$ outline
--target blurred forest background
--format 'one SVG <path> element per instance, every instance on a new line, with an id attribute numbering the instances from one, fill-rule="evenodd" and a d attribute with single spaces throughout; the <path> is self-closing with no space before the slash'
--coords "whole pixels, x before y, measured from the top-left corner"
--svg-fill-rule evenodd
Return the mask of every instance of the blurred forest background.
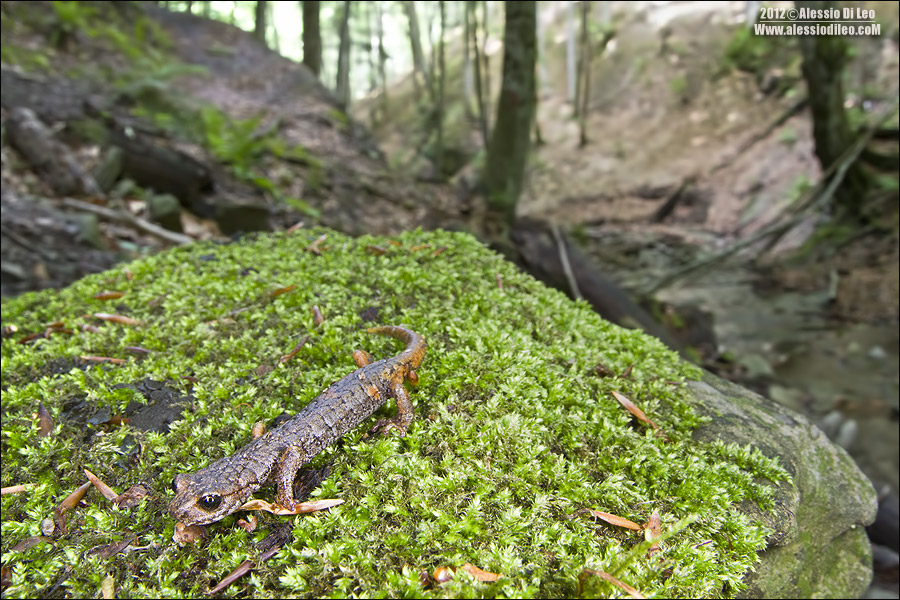
<path id="1" fill-rule="evenodd" d="M 136 256 L 201 239 L 229 240 L 245 234 L 321 224 L 352 234 L 388 234 L 415 227 L 468 230 L 543 281 L 587 302 L 608 319 L 655 335 L 687 358 L 805 414 L 852 454 L 894 508 L 898 483 L 898 271 L 898 4 L 872 2 L 448 2 L 443 1 L 217 2 L 4 2 L 2 6 L 2 295 L 58 286 Z M 872 9 L 871 34 L 833 37 L 760 35 L 760 9 L 796 7 Z M 891 526 L 880 543 L 897 548 L 895 508 Z"/>

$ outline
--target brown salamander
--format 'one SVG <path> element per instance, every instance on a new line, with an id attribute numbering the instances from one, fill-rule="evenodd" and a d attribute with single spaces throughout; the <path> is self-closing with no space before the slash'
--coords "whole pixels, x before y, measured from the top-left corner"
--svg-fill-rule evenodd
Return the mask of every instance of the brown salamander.
<path id="1" fill-rule="evenodd" d="M 296 472 L 322 450 L 368 418 L 390 397 L 396 400 L 398 412 L 393 418 L 380 420 L 374 429 L 386 434 L 392 427 L 404 435 L 413 418 L 413 406 L 403 384 L 406 379 L 416 382 L 415 369 L 421 364 L 427 347 L 423 337 L 407 328 L 396 326 L 370 327 L 367 332 L 391 336 L 405 342 L 407 347 L 398 355 L 373 362 L 365 352 L 353 353 L 360 368 L 331 385 L 295 416 L 251 442 L 234 454 L 193 473 L 176 475 L 172 485 L 176 494 L 169 506 L 169 512 L 177 520 L 187 525 L 212 523 L 236 511 L 268 480 L 273 480 L 277 488 L 277 503 L 290 510 L 296 506 L 292 486 Z"/>

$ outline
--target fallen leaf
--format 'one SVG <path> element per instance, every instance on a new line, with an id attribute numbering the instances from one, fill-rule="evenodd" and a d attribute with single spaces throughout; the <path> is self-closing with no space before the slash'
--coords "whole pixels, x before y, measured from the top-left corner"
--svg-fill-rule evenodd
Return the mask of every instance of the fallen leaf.
<path id="1" fill-rule="evenodd" d="M 659 550 L 659 544 L 654 540 L 658 540 L 662 534 L 661 520 L 658 509 L 654 509 L 644 529 L 645 531 L 645 539 L 653 543 L 648 550 L 648 557 L 650 556 Z"/>
<path id="2" fill-rule="evenodd" d="M 301 339 L 289 353 L 285 355 L 280 358 L 280 362 L 284 363 L 293 358 L 303 347 L 309 339 L 309 335 L 304 335 Z"/>
<path id="3" fill-rule="evenodd" d="M 122 298 L 125 294 L 124 292 L 116 291 L 103 291 L 93 296 L 93 299 L 98 300 L 106 300 L 117 299 Z"/>
<path id="4" fill-rule="evenodd" d="M 643 529 L 641 526 L 634 522 L 622 517 L 601 511 L 595 510 L 591 510 L 589 514 L 613 525 L 627 528 L 632 530 L 639 531 Z"/>
<path id="5" fill-rule="evenodd" d="M 215 587 L 209 590 L 208 595 L 213 595 L 221 593 L 225 589 L 240 578 L 249 573 L 251 569 L 255 566 L 255 562 L 250 560 L 246 560 L 227 576 L 220 581 Z M 260 563 L 265 562 L 280 550 L 281 544 L 262 553 L 257 560 Z"/>
<path id="6" fill-rule="evenodd" d="M 124 492 L 116 497 L 114 501 L 116 505 L 123 509 L 129 509 L 137 506 L 149 495 L 149 491 L 143 484 L 136 484 L 128 489 Z"/>
<path id="7" fill-rule="evenodd" d="M 19 484 L 17 485 L 9 486 L 0 488 L 0 495 L 19 493 L 26 491 L 32 487 L 33 487 L 37 484 Z"/>
<path id="8" fill-rule="evenodd" d="M 639 408 L 629 399 L 616 391 L 612 391 L 613 395 L 621 405 L 627 409 L 630 413 L 646 424 L 650 425 L 653 429 L 658 430 L 658 426 L 653 421 L 649 419 L 643 411 Z"/>
<path id="9" fill-rule="evenodd" d="M 42 523 L 42 533 L 48 536 L 56 534 L 62 535 L 66 533 L 67 529 L 66 524 L 66 512 L 76 507 L 92 484 L 89 480 L 69 494 L 55 509 L 53 519 L 45 519 Z"/>
<path id="10" fill-rule="evenodd" d="M 148 354 L 152 351 L 138 346 L 127 346 L 123 349 L 130 352 L 137 354 Z"/>
<path id="11" fill-rule="evenodd" d="M 111 357 L 95 356 L 83 355 L 79 357 L 80 359 L 89 362 L 108 362 L 114 364 L 124 364 L 128 361 L 125 359 Z"/>
<path id="12" fill-rule="evenodd" d="M 11 552 L 21 552 L 41 544 L 50 542 L 53 540 L 46 536 L 40 535 L 42 536 L 31 536 L 20 541 L 12 547 Z"/>
<path id="13" fill-rule="evenodd" d="M 590 576 L 597 576 L 619 588 L 629 594 L 632 598 L 639 599 L 647 598 L 633 587 L 619 580 L 606 572 L 589 569 L 584 569 L 579 576 L 579 587 L 581 587 L 586 579 Z"/>
<path id="14" fill-rule="evenodd" d="M 106 484 L 90 471 L 86 469 L 83 470 L 89 480 L 108 501 L 116 501 L 119 495 L 115 492 Z"/>
<path id="15" fill-rule="evenodd" d="M 473 576 L 478 581 L 483 583 L 496 582 L 502 575 L 485 571 L 467 562 L 461 567 Z"/>
<path id="16" fill-rule="evenodd" d="M 37 415 L 39 432 L 38 430 L 38 437 L 47 437 L 52 431 L 54 424 L 52 417 L 49 412 L 45 407 L 41 401 L 39 404 Z"/>
<path id="17" fill-rule="evenodd" d="M 326 240 L 329 234 L 323 234 L 318 238 L 306 247 L 305 250 L 310 252 L 316 255 L 321 255 L 320 244 Z"/>
<path id="18" fill-rule="evenodd" d="M 435 581 L 439 583 L 444 583 L 452 579 L 455 573 L 454 570 L 449 567 L 445 566 L 439 566 L 434 569 L 432 576 Z"/>
<path id="19" fill-rule="evenodd" d="M 138 325 L 142 323 L 138 320 L 122 315 L 107 313 L 94 313 L 93 317 L 103 320 L 126 325 Z"/>
<path id="20" fill-rule="evenodd" d="M 296 283 L 291 285 L 285 286 L 277 289 L 270 293 L 270 297 L 273 298 L 283 294 L 288 293 L 294 290 L 298 287 Z"/>
<path id="21" fill-rule="evenodd" d="M 107 559 L 117 554 L 132 544 L 134 538 L 132 538 L 94 547 L 87 551 L 87 555 L 91 556 L 95 555 L 101 558 Z"/>
<path id="22" fill-rule="evenodd" d="M 66 497 L 60 504 L 58 508 L 62 508 L 65 510 L 74 509 L 82 499 L 92 484 L 93 483 L 89 481 L 80 486 Z"/>

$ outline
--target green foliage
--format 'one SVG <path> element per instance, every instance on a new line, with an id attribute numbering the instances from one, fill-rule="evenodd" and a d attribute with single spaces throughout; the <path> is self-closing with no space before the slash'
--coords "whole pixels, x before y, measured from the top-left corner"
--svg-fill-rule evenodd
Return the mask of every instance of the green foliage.
<path id="1" fill-rule="evenodd" d="M 3 304 L 4 323 L 16 323 L 20 332 L 43 331 L 48 322 L 61 320 L 78 335 L 55 335 L 19 345 L 17 336 L 2 339 L 3 486 L 34 481 L 29 493 L 2 496 L 2 551 L 11 571 L 8 597 L 47 595 L 63 575 L 69 596 L 95 596 L 102 576 L 113 575 L 122 597 L 198 597 L 254 553 L 253 546 L 279 523 L 293 523 L 292 540 L 230 593 L 251 597 L 332 596 L 570 597 L 577 594 L 583 569 L 609 571 L 649 596 L 690 597 L 735 594 L 765 543 L 766 529 L 734 509 L 742 501 L 770 501 L 768 483 L 785 477 L 777 464 L 748 448 L 694 441 L 692 431 L 702 422 L 677 382 L 700 374 L 656 340 L 601 320 L 587 305 L 548 289 L 465 234 L 408 232 L 394 238 L 350 237 L 317 227 L 226 245 L 203 243 L 172 250 L 80 280 L 65 290 L 26 294 Z M 315 459 L 312 466 L 332 464 L 332 472 L 312 496 L 346 500 L 331 511 L 287 519 L 260 515 L 260 530 L 251 535 L 236 527 L 234 515 L 211 527 L 203 546 L 179 548 L 171 543 L 174 524 L 165 512 L 171 478 L 233 452 L 249 440 L 253 422 L 297 412 L 331 382 L 355 370 L 350 349 L 364 346 L 379 358 L 398 353 L 397 341 L 364 333 L 363 315 L 375 312 L 379 324 L 405 323 L 425 336 L 430 345 L 412 395 L 417 416 L 406 436 L 370 437 L 365 423 Z M 184 413 L 165 434 L 149 433 L 125 423 L 96 435 L 63 410 L 70 397 L 117 411 L 138 398 L 122 385 L 148 378 L 167 381 L 191 394 Z M 13 554 L 14 544 L 40 532 L 40 523 L 67 493 L 85 481 L 81 469 L 88 467 L 119 492 L 138 482 L 151 486 L 151 497 L 135 510 L 115 509 L 94 492 L 69 514 L 70 532 L 44 546 Z M 658 508 L 666 534 L 652 560 L 643 537 L 584 518 L 565 518 L 581 508 L 595 508 L 643 522 Z M 94 329 L 81 329 L 103 305 L 92 296 L 105 288 L 124 291 L 114 310 L 143 321 L 136 328 L 107 322 Z M 446 585 L 424 585 L 419 574 L 468 562 L 504 576 L 494 584 L 479 583 L 462 570 Z M 56 360 L 89 354 L 128 357 L 126 345 L 152 350 L 139 360 L 64 371 Z M 667 439 L 636 423 L 610 395 L 613 389 L 633 399 L 666 433 Z M 89 554 L 90 548 L 133 537 L 142 549 L 106 560 Z M 41 439 L 31 415 L 42 401 L 57 420 L 53 435 Z M 141 447 L 140 461 L 120 467 L 119 447 L 130 438 Z M 632 371 L 628 378 L 600 378 L 591 373 L 599 360 L 614 372 Z M 304 334 L 310 339 L 290 363 L 279 362 Z M 319 256 L 301 250 L 324 233 L 328 236 Z M 317 327 L 309 308 L 315 303 L 327 315 Z M 292 292 L 272 297 L 272 289 L 298 283 Z M 256 496 L 272 500 L 272 488 L 263 488 Z M 368 251 L 372 244 L 387 249 L 383 255 Z M 598 582 L 598 593 L 616 593 Z"/>
<path id="2" fill-rule="evenodd" d="M 216 158 L 232 166 L 236 172 L 245 175 L 249 172 L 254 160 L 265 151 L 267 142 L 266 137 L 257 135 L 257 130 L 262 120 L 262 116 L 253 117 L 245 120 L 232 119 L 216 108 L 206 107 L 200 111 L 205 134 L 206 145 Z"/>
<path id="3" fill-rule="evenodd" d="M 779 132 L 778 136 L 778 140 L 782 143 L 788 146 L 791 146 L 796 143 L 797 139 L 797 135 L 794 129 L 790 127 L 783 127 Z"/>
<path id="4" fill-rule="evenodd" d="M 725 51 L 721 65 L 723 71 L 734 69 L 756 74 L 762 74 L 766 69 L 784 58 L 786 49 L 792 43 L 787 37 L 755 35 L 753 28 L 741 26 L 735 32 Z"/>
<path id="5" fill-rule="evenodd" d="M 331 121 L 335 123 L 338 130 L 344 132 L 348 132 L 350 123 L 348 115 L 343 111 L 336 108 L 332 108 L 328 110 L 328 115 Z"/>
<path id="6" fill-rule="evenodd" d="M 82 2 L 53 0 L 52 5 L 56 18 L 56 22 L 51 35 L 51 43 L 55 46 L 59 46 L 65 38 L 81 30 L 90 35 L 92 31 L 91 26 L 97 15 L 97 9 Z"/>
<path id="7" fill-rule="evenodd" d="M 675 77 L 671 80 L 669 86 L 672 93 L 679 99 L 684 99 L 688 86 L 688 81 L 686 75 L 682 74 Z"/>

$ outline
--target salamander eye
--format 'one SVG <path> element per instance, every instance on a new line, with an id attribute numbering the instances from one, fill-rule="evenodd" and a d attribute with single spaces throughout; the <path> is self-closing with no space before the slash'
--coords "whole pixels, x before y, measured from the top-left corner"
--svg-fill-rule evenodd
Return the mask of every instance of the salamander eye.
<path id="1" fill-rule="evenodd" d="M 173 479 L 170 485 L 172 491 L 177 493 L 177 486 L 176 481 L 177 483 L 177 478 L 173 478 Z"/>
<path id="2" fill-rule="evenodd" d="M 205 511 L 210 512 L 219 507 L 222 501 L 222 497 L 217 494 L 206 494 L 201 497 L 197 503 L 199 507 Z"/>

